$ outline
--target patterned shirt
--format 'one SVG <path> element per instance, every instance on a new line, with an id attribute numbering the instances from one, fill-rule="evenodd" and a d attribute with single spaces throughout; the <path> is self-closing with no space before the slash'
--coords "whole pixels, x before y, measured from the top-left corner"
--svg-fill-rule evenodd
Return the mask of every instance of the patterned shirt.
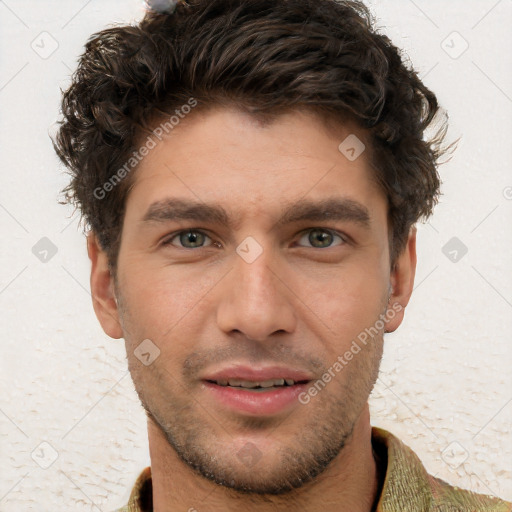
<path id="1" fill-rule="evenodd" d="M 499 499 L 474 493 L 454 487 L 443 481 L 428 474 L 421 462 L 414 452 L 397 438 L 390 433 L 377 427 L 372 427 L 372 444 L 383 473 L 383 482 L 375 512 L 512 512 L 512 504 Z M 140 474 L 132 490 L 128 504 L 114 512 L 153 512 L 151 467 L 147 467 Z"/>

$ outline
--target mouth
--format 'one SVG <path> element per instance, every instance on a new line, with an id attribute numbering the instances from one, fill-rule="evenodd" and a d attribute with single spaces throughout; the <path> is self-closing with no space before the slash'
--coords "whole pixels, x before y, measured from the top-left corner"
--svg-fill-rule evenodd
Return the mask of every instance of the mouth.
<path id="1" fill-rule="evenodd" d="M 253 375 L 259 372 L 245 372 L 244 378 L 237 377 L 221 376 L 210 377 L 202 380 L 204 390 L 208 395 L 208 401 L 215 404 L 217 410 L 256 417 L 271 416 L 288 412 L 294 407 L 298 407 L 300 403 L 298 398 L 308 387 L 312 379 L 304 378 L 304 374 L 284 377 L 263 378 Z"/>
<path id="2" fill-rule="evenodd" d="M 222 379 L 212 380 L 206 379 L 205 382 L 222 387 L 253 392 L 267 392 L 282 388 L 288 388 L 297 385 L 307 384 L 310 380 L 301 380 L 295 381 L 294 379 L 284 378 L 279 378 L 277 379 L 270 379 L 261 381 L 257 381 L 236 379 Z"/>

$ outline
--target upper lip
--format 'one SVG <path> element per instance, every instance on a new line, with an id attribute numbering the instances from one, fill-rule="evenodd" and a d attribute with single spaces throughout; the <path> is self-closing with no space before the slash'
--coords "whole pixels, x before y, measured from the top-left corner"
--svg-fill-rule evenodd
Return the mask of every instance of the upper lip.
<path id="1" fill-rule="evenodd" d="M 274 379 L 291 379 L 296 382 L 303 381 L 309 381 L 313 379 L 310 373 L 302 370 L 281 366 L 272 366 L 260 367 L 237 365 L 233 365 L 208 374 L 203 377 L 203 380 L 214 381 L 225 379 L 237 379 L 245 381 L 250 381 L 259 382 Z"/>

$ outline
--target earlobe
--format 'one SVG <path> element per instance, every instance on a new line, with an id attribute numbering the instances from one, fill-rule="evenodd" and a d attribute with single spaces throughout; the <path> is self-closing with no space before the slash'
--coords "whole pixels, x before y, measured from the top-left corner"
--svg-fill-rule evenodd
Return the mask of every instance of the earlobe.
<path id="1" fill-rule="evenodd" d="M 390 275 L 390 282 L 391 292 L 389 297 L 385 331 L 392 332 L 396 330 L 402 322 L 404 317 L 405 309 L 410 299 L 413 290 L 417 258 L 416 253 L 416 227 L 412 226 L 410 230 L 407 242 L 404 249 L 398 257 Z"/>
<path id="2" fill-rule="evenodd" d="M 90 232 L 87 237 L 87 243 L 88 255 L 91 261 L 91 270 L 90 285 L 94 311 L 103 329 L 107 335 L 113 338 L 118 339 L 123 337 L 123 333 L 119 318 L 117 299 L 115 296 L 113 278 L 111 274 L 106 253 L 102 250 L 94 233 Z"/>

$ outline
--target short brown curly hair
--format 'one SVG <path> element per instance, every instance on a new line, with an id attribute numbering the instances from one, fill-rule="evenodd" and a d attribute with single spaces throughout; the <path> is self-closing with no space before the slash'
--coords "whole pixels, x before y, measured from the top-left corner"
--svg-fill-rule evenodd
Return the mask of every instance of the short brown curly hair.
<path id="1" fill-rule="evenodd" d="M 231 105 L 268 120 L 293 109 L 313 110 L 326 118 L 353 121 L 369 134 L 372 164 L 376 178 L 388 197 L 389 206 L 391 263 L 404 248 L 410 227 L 419 219 L 429 217 L 438 199 L 440 182 L 437 170 L 440 156 L 449 149 L 441 146 L 446 134 L 446 118 L 430 140 L 424 140 L 424 133 L 440 110 L 436 97 L 422 82 L 388 38 L 374 29 L 374 20 L 365 5 L 358 1 L 312 0 L 181 0 L 172 14 L 149 12 L 138 25 L 109 28 L 93 35 L 87 43 L 69 89 L 63 93 L 61 125 L 54 142 L 56 152 L 71 174 L 71 182 L 64 190 L 65 200 L 75 205 L 96 235 L 115 272 L 127 194 L 133 181 L 133 172 L 99 200 L 96 193 L 130 158 L 141 135 L 154 127 L 155 118 L 176 109 L 195 97 L 198 109 L 216 105 Z"/>

